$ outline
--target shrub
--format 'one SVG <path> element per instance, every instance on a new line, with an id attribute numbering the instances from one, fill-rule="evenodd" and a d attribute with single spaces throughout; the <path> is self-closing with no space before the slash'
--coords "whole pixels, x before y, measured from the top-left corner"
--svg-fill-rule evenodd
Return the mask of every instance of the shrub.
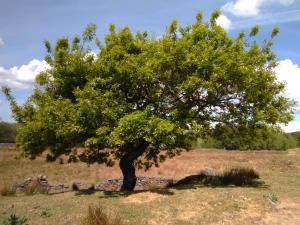
<path id="1" fill-rule="evenodd" d="M 201 171 L 199 174 L 186 177 L 176 182 L 173 186 L 174 187 L 196 186 L 200 184 L 200 185 L 211 186 L 225 186 L 229 185 L 244 186 L 256 184 L 260 184 L 259 183 L 255 183 L 255 179 L 259 179 L 259 174 L 254 170 L 250 168 L 231 168 L 233 169 L 228 169 L 220 173 L 214 173 L 216 172 L 210 170 L 208 171 Z"/>
<path id="2" fill-rule="evenodd" d="M 38 180 L 33 180 L 28 186 L 24 188 L 24 191 L 26 195 L 33 195 L 38 193 L 43 194 L 48 194 L 49 190 L 48 187 L 43 186 Z"/>
<path id="3" fill-rule="evenodd" d="M 210 135 L 207 136 L 203 139 L 197 142 L 197 147 L 212 148 L 222 148 L 230 150 L 258 150 L 262 149 L 279 150 L 284 150 L 298 146 L 300 146 L 300 140 L 298 143 L 296 138 L 300 138 L 300 135 L 296 133 L 287 134 L 275 129 L 263 127 L 255 130 L 254 131 L 247 127 L 231 125 L 217 125 Z"/>
<path id="4" fill-rule="evenodd" d="M 259 178 L 259 174 L 254 170 L 251 168 L 231 168 L 233 169 L 225 170 L 221 176 L 221 180 L 223 185 L 231 185 L 231 184 L 235 185 L 239 185 L 239 186 L 252 184 L 254 180 Z"/>
<path id="5" fill-rule="evenodd" d="M 17 130 L 16 124 L 14 123 L 9 123 L 1 121 L 0 122 L 0 143 L 14 143 L 15 141 L 16 134 Z"/>
<path id="6" fill-rule="evenodd" d="M 28 225 L 27 223 L 27 219 L 24 217 L 21 218 L 16 216 L 15 214 L 11 214 L 8 218 L 4 220 L 2 224 L 5 225 Z"/>
<path id="7" fill-rule="evenodd" d="M 296 132 L 294 132 L 286 134 L 288 135 L 288 136 L 295 140 L 295 147 L 300 147 L 300 131 Z"/>
<path id="8" fill-rule="evenodd" d="M 17 186 L 13 185 L 4 184 L 0 189 L 0 194 L 3 196 L 7 196 L 14 195 L 16 192 L 16 187 Z"/>
<path id="9" fill-rule="evenodd" d="M 115 214 L 110 213 L 106 210 L 100 206 L 89 206 L 87 215 L 82 225 L 122 225 L 120 217 Z"/>

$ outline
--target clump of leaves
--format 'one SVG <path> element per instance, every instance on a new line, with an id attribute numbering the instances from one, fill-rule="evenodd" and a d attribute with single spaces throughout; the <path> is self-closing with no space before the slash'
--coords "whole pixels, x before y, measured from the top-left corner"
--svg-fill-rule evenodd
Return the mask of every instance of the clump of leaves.
<path id="1" fill-rule="evenodd" d="M 0 194 L 3 196 L 8 196 L 15 195 L 16 191 L 16 189 L 15 185 L 11 185 L 5 184 L 0 188 Z"/>
<path id="2" fill-rule="evenodd" d="M 87 215 L 82 224 L 83 225 L 121 225 L 122 223 L 120 218 L 117 214 L 110 212 L 109 212 L 102 207 L 100 206 L 89 206 Z"/>
<path id="3" fill-rule="evenodd" d="M 3 225 L 28 225 L 27 223 L 27 219 L 24 217 L 19 217 L 14 214 L 11 214 L 8 218 L 3 221 Z"/>
<path id="4" fill-rule="evenodd" d="M 30 183 L 27 187 L 24 188 L 24 191 L 26 195 L 32 195 L 40 193 L 41 194 L 48 194 L 49 190 L 49 189 L 41 184 L 36 180 L 34 180 L 34 181 Z"/>

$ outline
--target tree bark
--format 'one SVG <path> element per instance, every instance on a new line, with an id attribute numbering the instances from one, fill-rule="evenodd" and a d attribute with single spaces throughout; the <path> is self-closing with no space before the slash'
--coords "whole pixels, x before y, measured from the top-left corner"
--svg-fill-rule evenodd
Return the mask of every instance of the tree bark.
<path id="1" fill-rule="evenodd" d="M 136 184 L 136 180 L 137 180 L 135 173 L 135 168 L 133 164 L 136 159 L 143 154 L 148 146 L 148 142 L 142 142 L 135 146 L 132 146 L 127 153 L 125 153 L 123 157 L 121 159 L 119 165 L 121 169 L 123 176 L 123 183 L 121 189 L 121 191 L 133 191 Z"/>

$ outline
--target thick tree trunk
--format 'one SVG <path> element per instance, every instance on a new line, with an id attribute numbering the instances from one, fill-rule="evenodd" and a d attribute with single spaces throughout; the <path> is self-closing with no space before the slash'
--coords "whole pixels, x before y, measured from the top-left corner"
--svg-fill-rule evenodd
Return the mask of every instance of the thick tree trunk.
<path id="1" fill-rule="evenodd" d="M 134 147 L 132 146 L 130 150 L 121 158 L 119 165 L 121 169 L 123 176 L 123 183 L 121 189 L 121 191 L 133 191 L 136 184 L 136 180 L 137 180 L 135 173 L 135 168 L 133 164 L 136 159 L 143 154 L 146 149 L 149 145 L 145 142 L 143 142 Z"/>

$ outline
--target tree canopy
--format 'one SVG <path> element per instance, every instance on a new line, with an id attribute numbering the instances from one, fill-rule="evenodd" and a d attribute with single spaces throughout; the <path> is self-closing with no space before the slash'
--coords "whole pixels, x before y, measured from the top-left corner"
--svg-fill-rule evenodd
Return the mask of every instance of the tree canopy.
<path id="1" fill-rule="evenodd" d="M 278 81 L 273 70 L 277 63 L 276 55 L 271 51 L 272 42 L 278 31 L 277 27 L 262 44 L 258 44 L 253 37 L 259 32 L 259 27 L 255 25 L 248 35 L 244 31 L 234 38 L 229 36 L 225 30 L 215 22 L 221 11 L 216 10 L 208 22 L 203 21 L 201 11 L 197 14 L 195 22 L 191 25 L 180 26 L 176 20 L 172 21 L 162 36 L 154 39 L 146 32 L 138 32 L 134 35 L 127 26 L 118 30 L 111 24 L 103 43 L 95 36 L 97 27 L 93 24 L 88 25 L 81 37 L 77 36 L 71 39 L 63 37 L 57 40 L 53 48 L 48 41 L 44 41 L 48 53 L 45 58 L 51 68 L 39 74 L 36 79 L 37 84 L 32 95 L 24 105 L 18 106 L 9 89 L 4 88 L 7 97 L 10 101 L 14 115 L 19 127 L 17 142 L 31 158 L 48 149 L 54 158 L 62 154 L 70 154 L 70 160 L 80 160 L 90 163 L 96 162 L 112 165 L 115 160 L 121 159 L 120 164 L 124 177 L 124 183 L 128 180 L 132 180 L 131 185 L 122 184 L 124 190 L 133 189 L 135 182 L 134 166 L 149 168 L 153 165 L 157 166 L 168 157 L 173 157 L 181 151 L 190 147 L 193 139 L 229 124 L 247 130 L 254 135 L 256 131 L 260 132 L 278 127 L 278 123 L 288 123 L 292 118 L 291 102 L 281 95 L 285 84 Z M 95 53 L 90 50 L 94 40 L 100 50 Z M 76 151 L 77 146 L 85 146 L 84 150 Z"/>

